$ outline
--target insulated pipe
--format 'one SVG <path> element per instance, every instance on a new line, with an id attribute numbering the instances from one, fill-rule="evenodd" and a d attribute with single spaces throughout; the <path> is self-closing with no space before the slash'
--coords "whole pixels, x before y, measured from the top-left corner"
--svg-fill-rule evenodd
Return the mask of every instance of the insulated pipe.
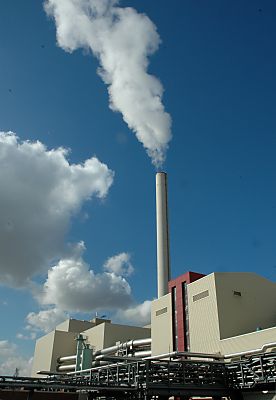
<path id="1" fill-rule="evenodd" d="M 158 289 L 158 298 L 162 297 L 168 293 L 168 283 L 170 279 L 170 272 L 169 249 L 169 240 L 168 217 L 167 192 L 167 174 L 163 172 L 158 172 L 156 175 L 156 218 L 157 240 L 157 267 Z"/>
<path id="2" fill-rule="evenodd" d="M 162 354 L 150 357 L 146 357 L 143 359 L 148 360 L 155 360 L 167 358 L 192 357 L 201 358 L 210 358 L 214 359 L 223 360 L 230 358 L 242 356 L 249 356 L 257 354 L 264 352 L 268 349 L 271 348 L 276 347 L 276 342 L 274 342 L 263 345 L 262 348 L 252 350 L 238 353 L 234 353 L 223 356 L 224 355 L 216 354 L 201 353 L 191 352 L 180 352 L 176 351 Z"/>
<path id="3" fill-rule="evenodd" d="M 97 371 L 100 369 L 105 369 L 111 367 L 117 367 L 121 365 L 126 365 L 125 362 L 126 360 L 129 361 L 128 358 L 124 358 L 126 359 L 122 362 L 112 363 L 111 364 L 107 362 L 106 365 L 104 365 L 100 367 L 95 367 L 87 369 L 71 372 L 67 373 L 67 375 L 76 375 L 88 373 L 90 374 L 95 371 Z M 137 359 L 134 361 L 137 362 Z M 98 362 L 97 360 L 96 362 Z"/>
<path id="4" fill-rule="evenodd" d="M 142 358 L 146 357 L 151 356 L 152 353 L 151 350 L 144 350 L 142 351 L 137 351 L 133 353 L 133 357 Z"/>
<path id="5" fill-rule="evenodd" d="M 151 344 L 151 338 L 147 338 L 145 339 L 141 339 L 131 340 L 127 342 L 121 343 L 117 345 L 116 345 L 96 351 L 94 354 L 94 356 L 105 355 L 114 353 L 121 349 L 124 349 L 133 347 L 133 348 L 145 346 L 150 346 Z"/>
<path id="6" fill-rule="evenodd" d="M 92 363 L 92 367 L 103 366 L 107 365 L 110 363 L 107 361 L 93 361 Z"/>
<path id="7" fill-rule="evenodd" d="M 229 354 L 224 356 L 224 359 L 232 358 L 234 357 L 249 356 L 263 352 L 270 348 L 276 347 L 276 342 L 271 342 L 273 343 L 268 343 L 263 345 L 261 348 L 255 349 L 248 351 L 241 352 L 239 353 L 235 353 Z"/>
<path id="8" fill-rule="evenodd" d="M 76 364 L 71 364 L 73 365 L 61 365 L 57 367 L 57 370 L 58 372 L 63 371 L 70 371 L 75 370 L 76 366 Z"/>
<path id="9" fill-rule="evenodd" d="M 165 353 L 150 357 L 145 357 L 144 360 L 156 360 L 168 358 L 174 358 L 187 357 L 206 358 L 218 359 L 222 359 L 224 358 L 222 355 L 216 354 L 201 353 L 189 352 L 183 352 L 173 351 L 175 352 Z"/>
<path id="10" fill-rule="evenodd" d="M 133 347 L 137 347 L 142 346 L 151 345 L 152 341 L 152 339 L 151 338 L 148 338 L 144 339 L 139 339 L 133 340 Z"/>
<path id="11" fill-rule="evenodd" d="M 110 346 L 112 347 L 105 348 L 101 350 L 96 351 L 94 355 L 96 356 L 99 355 L 105 355 L 107 354 L 114 353 L 119 350 L 119 345 L 114 345 L 116 346 Z"/>
<path id="12" fill-rule="evenodd" d="M 119 361 L 119 362 L 126 361 L 137 361 L 137 358 L 132 356 L 133 355 L 123 356 L 116 356 L 104 355 L 103 355 L 96 356 L 95 361 L 95 362 L 100 361 L 116 362 Z"/>
<path id="13" fill-rule="evenodd" d="M 57 360 L 58 363 L 61 363 L 69 361 L 76 360 L 77 355 L 76 357 L 76 355 L 71 355 L 73 356 L 69 356 L 59 357 Z"/>

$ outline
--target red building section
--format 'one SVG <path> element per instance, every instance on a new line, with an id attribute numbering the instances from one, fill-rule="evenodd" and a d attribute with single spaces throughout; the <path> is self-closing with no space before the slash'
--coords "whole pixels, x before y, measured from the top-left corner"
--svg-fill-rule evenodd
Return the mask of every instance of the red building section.
<path id="1" fill-rule="evenodd" d="M 173 324 L 174 346 L 174 351 L 189 351 L 189 317 L 188 313 L 187 290 L 187 284 L 191 283 L 205 276 L 204 274 L 196 273 L 190 271 L 174 279 L 169 281 L 168 287 L 170 292 L 172 296 L 173 316 Z"/>

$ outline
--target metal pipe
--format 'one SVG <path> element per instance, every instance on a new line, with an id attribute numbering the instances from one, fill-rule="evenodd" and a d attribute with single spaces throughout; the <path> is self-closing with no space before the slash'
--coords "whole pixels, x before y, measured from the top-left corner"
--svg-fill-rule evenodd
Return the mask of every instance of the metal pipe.
<path id="1" fill-rule="evenodd" d="M 99 350 L 95 352 L 95 356 L 100 355 L 108 354 L 113 353 L 114 353 L 119 350 L 119 345 L 114 345 L 116 346 L 113 346 Z"/>
<path id="2" fill-rule="evenodd" d="M 76 366 L 76 364 L 71 364 L 73 365 L 61 365 L 57 367 L 57 370 L 58 372 L 63 371 L 70 371 L 75 370 Z"/>
<path id="3" fill-rule="evenodd" d="M 58 363 L 61 363 L 69 361 L 76 360 L 77 355 L 76 357 L 76 355 L 71 355 L 73 356 L 69 356 L 59 357 L 57 360 Z"/>
<path id="4" fill-rule="evenodd" d="M 157 267 L 158 289 L 158 298 L 162 297 L 168 293 L 168 283 L 170 279 L 170 272 L 169 249 L 169 240 L 168 217 L 167 194 L 167 174 L 163 172 L 158 172 L 156 175 L 156 218 L 157 240 Z"/>
<path id="5" fill-rule="evenodd" d="M 94 353 L 95 356 L 101 355 L 105 355 L 114 353 L 122 349 L 133 348 L 140 347 L 145 346 L 143 347 L 150 346 L 151 344 L 151 338 L 144 338 L 146 339 L 141 339 L 131 340 L 127 342 L 122 343 L 106 348 L 99 350 Z"/>
<path id="6" fill-rule="evenodd" d="M 142 358 L 146 357 L 151 356 L 152 353 L 151 350 L 142 350 L 144 351 L 140 351 L 134 352 L 132 356 L 135 357 Z"/>
<path id="7" fill-rule="evenodd" d="M 146 345 L 144 346 L 148 345 L 151 345 L 152 341 L 152 339 L 151 338 L 148 338 L 144 339 L 137 339 L 133 340 L 133 347 L 143 346 Z"/>
<path id="8" fill-rule="evenodd" d="M 273 343 L 268 343 L 263 345 L 261 348 L 255 349 L 248 351 L 244 351 L 244 352 L 228 354 L 224 356 L 224 359 L 232 358 L 235 357 L 248 356 L 260 353 L 265 351 L 270 348 L 276 347 L 276 342 L 271 342 Z"/>
<path id="9" fill-rule="evenodd" d="M 103 366 L 107 365 L 110 363 L 107 361 L 93 361 L 92 363 L 92 367 Z"/>
<path id="10" fill-rule="evenodd" d="M 208 358 L 217 359 L 221 359 L 225 358 L 221 355 L 217 354 L 200 353 L 192 352 L 181 352 L 175 351 L 173 352 L 160 354 L 160 355 L 153 356 L 149 357 L 145 357 L 144 360 L 156 360 L 168 358 L 172 358 L 189 357 L 194 358 L 192 357 L 201 358 Z"/>
<path id="11" fill-rule="evenodd" d="M 132 361 L 128 364 L 132 364 L 133 361 L 130 360 L 126 357 L 124 361 L 123 362 L 111 363 L 107 363 L 101 367 L 95 367 L 87 369 L 77 371 L 73 372 L 70 372 L 66 375 L 76 375 L 80 374 L 89 373 L 89 374 L 94 371 L 98 371 L 100 369 L 105 369 L 106 367 L 110 368 L 111 367 L 116 367 L 121 365 L 125 365 L 125 360 L 128 361 Z M 136 358 L 135 362 L 139 361 Z"/>
<path id="12" fill-rule="evenodd" d="M 125 356 L 118 356 L 102 355 L 98 355 L 100 356 L 96 356 L 96 361 L 100 361 L 101 360 L 113 362 L 120 361 L 120 362 L 125 361 L 137 361 L 137 358 L 136 358 L 132 356 L 131 355 L 127 357 Z"/>
<path id="13" fill-rule="evenodd" d="M 274 342 L 263 345 L 262 348 L 252 350 L 244 352 L 236 353 L 229 354 L 224 356 L 219 354 L 198 353 L 194 352 L 181 352 L 173 351 L 175 352 L 166 353 L 150 357 L 146 357 L 143 359 L 151 360 L 155 360 L 167 358 L 192 357 L 191 358 L 195 357 L 198 358 L 209 358 L 222 360 L 235 357 L 242 356 L 252 355 L 260 353 L 270 348 L 276 347 L 276 342 Z"/>

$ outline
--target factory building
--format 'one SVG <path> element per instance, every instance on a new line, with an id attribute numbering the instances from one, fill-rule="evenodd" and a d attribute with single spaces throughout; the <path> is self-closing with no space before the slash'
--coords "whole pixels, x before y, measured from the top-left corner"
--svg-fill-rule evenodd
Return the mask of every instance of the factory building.
<path id="1" fill-rule="evenodd" d="M 276 350 L 276 284 L 254 273 L 227 272 L 213 273 L 206 276 L 197 273 L 189 272 L 169 282 L 169 293 L 153 301 L 151 313 L 151 327 L 139 327 L 115 324 L 108 320 L 97 318 L 91 321 L 84 321 L 69 319 L 57 326 L 55 330 L 37 340 L 35 349 L 32 375 L 36 377 L 37 371 L 75 371 L 78 340 L 80 334 L 91 354 L 90 362 L 95 354 L 98 361 L 103 354 L 120 355 L 135 357 L 155 356 L 180 351 L 226 355 L 232 354 L 234 359 L 235 354 L 253 351 L 267 346 L 269 351 Z M 63 368 L 59 360 L 63 357 L 74 356 L 65 361 Z M 139 344 L 131 346 L 132 341 Z M 105 353 L 104 349 L 111 349 Z"/>
<path id="2" fill-rule="evenodd" d="M 55 330 L 38 339 L 36 342 L 32 371 L 32 376 L 37 376 L 37 371 L 43 371 L 58 372 L 63 371 L 67 372 L 76 370 L 76 358 L 80 338 L 84 348 L 81 348 L 81 353 L 86 349 L 88 354 L 88 361 L 83 360 L 87 368 L 91 367 L 93 355 L 99 353 L 104 349 L 112 347 L 119 347 L 119 343 L 124 343 L 138 339 L 149 339 L 151 336 L 149 328 L 131 326 L 114 324 L 109 320 L 98 318 L 97 317 L 91 321 L 84 321 L 73 319 L 69 319 L 58 325 Z M 142 345 L 133 345 L 126 349 L 129 354 L 134 354 L 134 348 L 137 356 L 137 349 L 143 348 L 148 348 L 150 344 L 142 342 Z M 70 357 L 66 361 L 62 367 L 60 361 L 63 357 Z M 119 353 L 120 348 L 116 349 L 109 354 Z M 150 355 L 150 353 L 145 354 Z"/>
<path id="3" fill-rule="evenodd" d="M 276 284 L 254 273 L 228 272 L 217 272 L 205 276 L 191 272 L 189 272 L 169 282 L 169 293 L 152 302 L 151 323 L 152 333 L 152 355 L 160 354 L 175 351 L 186 351 L 203 353 L 226 354 L 245 352 L 262 347 L 266 344 L 276 342 Z"/>
<path id="4" fill-rule="evenodd" d="M 43 374 L 59 372 L 73 372 L 107 364 L 123 358 L 138 359 L 160 356 L 169 358 L 175 352 L 186 353 L 188 357 L 192 353 L 200 353 L 224 356 L 231 360 L 255 353 L 276 351 L 276 284 L 254 273 L 244 272 L 215 272 L 208 275 L 194 272 L 187 272 L 172 280 L 170 276 L 170 264 L 167 195 L 167 177 L 165 173 L 157 173 L 156 180 L 157 259 L 158 298 L 152 301 L 151 314 L 151 325 L 142 327 L 114 324 L 109 320 L 97 318 L 91 321 L 82 321 L 70 319 L 57 326 L 55 330 L 37 340 L 34 355 L 32 376 L 36 376 L 38 371 Z"/>

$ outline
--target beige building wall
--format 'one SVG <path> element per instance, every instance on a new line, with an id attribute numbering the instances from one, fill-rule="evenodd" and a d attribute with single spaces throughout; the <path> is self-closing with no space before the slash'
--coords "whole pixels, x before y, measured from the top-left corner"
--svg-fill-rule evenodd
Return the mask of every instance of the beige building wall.
<path id="1" fill-rule="evenodd" d="M 104 347 L 109 347 L 116 344 L 119 340 L 122 343 L 134 339 L 142 339 L 151 337 L 151 329 L 147 328 L 115 324 L 105 324 L 104 343 Z"/>
<path id="2" fill-rule="evenodd" d="M 189 316 L 190 349 L 190 351 L 195 352 L 216 353 L 220 351 L 219 342 L 220 337 L 219 330 L 219 325 L 217 303 L 216 291 L 214 273 L 213 273 L 187 285 L 188 304 Z"/>
<path id="3" fill-rule="evenodd" d="M 276 327 L 274 327 L 259 331 L 250 333 L 221 340 L 220 343 L 221 353 L 225 355 L 230 354 L 258 349 L 262 348 L 264 344 L 274 343 L 274 346 L 266 351 L 276 351 Z"/>
<path id="4" fill-rule="evenodd" d="M 113 324 L 106 322 L 101 323 L 101 324 L 94 327 L 83 332 L 83 335 L 87 336 L 89 345 L 93 346 L 95 351 L 100 350 L 104 348 L 112 346 L 116 344 L 116 342 L 125 342 L 129 340 L 136 339 L 151 338 L 151 331 L 149 328 L 145 328 L 125 325 Z"/>
<path id="5" fill-rule="evenodd" d="M 68 319 L 56 326 L 56 330 L 62 331 L 79 333 L 96 325 L 94 322 L 81 320 L 72 319 Z"/>
<path id="6" fill-rule="evenodd" d="M 222 354 L 240 352 L 262 347 L 265 344 L 276 341 L 276 284 L 254 273 L 213 273 L 187 285 L 189 312 L 190 349 L 195 352 L 216 353 L 220 352 Z M 271 328 L 256 332 L 257 327 L 266 328 Z"/>
<path id="7" fill-rule="evenodd" d="M 31 376 L 39 376 L 35 373 L 40 370 L 49 371 L 50 371 L 52 358 L 52 352 L 54 340 L 54 337 L 55 331 L 53 331 L 48 334 L 38 339 L 37 340 L 36 342 L 34 354 L 32 366 L 32 371 Z"/>
<path id="8" fill-rule="evenodd" d="M 76 334 L 71 332 L 59 331 L 55 330 L 44 336 L 36 341 L 32 370 L 32 376 L 40 376 L 42 375 L 37 375 L 37 371 L 56 371 L 57 363 L 56 361 L 58 357 L 63 356 L 72 355 L 76 354 L 76 343 L 75 338 Z"/>
<path id="9" fill-rule="evenodd" d="M 105 323 L 103 323 L 88 329 L 81 333 L 86 337 L 87 337 L 87 343 L 88 343 L 92 346 L 94 351 L 98 351 L 104 347 L 104 339 Z"/>
<path id="10" fill-rule="evenodd" d="M 163 353 L 167 353 L 173 351 L 173 338 L 172 315 L 172 304 L 171 295 L 170 293 L 152 302 L 151 315 L 151 326 L 152 348 L 152 355 L 158 355 Z"/>
<path id="11" fill-rule="evenodd" d="M 235 273 L 220 272 L 214 273 L 218 305 L 218 314 L 220 330 L 220 338 L 222 339 L 255 331 L 259 326 L 263 329 L 276 326 L 276 284 L 254 273 L 233 272 Z"/>

